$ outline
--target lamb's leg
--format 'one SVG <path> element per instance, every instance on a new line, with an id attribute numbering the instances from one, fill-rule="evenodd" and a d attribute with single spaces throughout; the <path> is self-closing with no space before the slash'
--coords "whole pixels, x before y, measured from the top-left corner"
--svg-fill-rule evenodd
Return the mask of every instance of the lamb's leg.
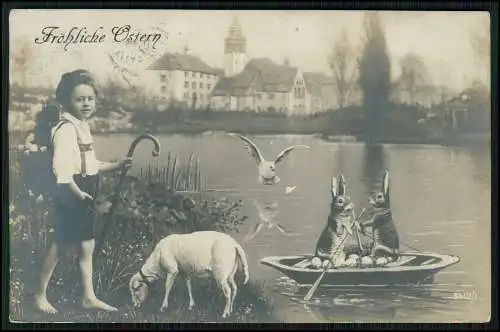
<path id="1" fill-rule="evenodd" d="M 168 308 L 168 300 L 169 294 L 173 285 L 175 281 L 176 275 L 177 277 L 178 271 L 176 270 L 171 270 L 167 275 L 165 285 L 165 296 L 160 309 L 161 312 L 165 312 Z"/>
<path id="2" fill-rule="evenodd" d="M 189 299 L 189 305 L 188 310 L 192 310 L 195 304 L 192 293 L 191 280 L 192 279 L 188 276 L 185 277 L 186 286 L 188 291 Z"/>
<path id="3" fill-rule="evenodd" d="M 220 281 L 220 287 L 225 297 L 226 301 L 225 307 L 222 316 L 224 318 L 228 317 L 230 315 L 231 295 L 231 288 L 228 283 L 227 279 L 224 279 Z"/>
<path id="4" fill-rule="evenodd" d="M 233 312 L 233 308 L 234 302 L 237 292 L 238 289 L 236 284 L 234 280 L 234 275 L 233 275 L 228 278 L 228 283 L 231 288 L 231 299 L 229 311 L 231 313 Z"/>

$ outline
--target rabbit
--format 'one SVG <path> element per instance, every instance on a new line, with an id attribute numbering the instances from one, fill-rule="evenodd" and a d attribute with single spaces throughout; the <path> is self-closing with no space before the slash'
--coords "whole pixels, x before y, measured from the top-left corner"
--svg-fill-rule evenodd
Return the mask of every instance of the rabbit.
<path id="1" fill-rule="evenodd" d="M 338 250 L 333 261 L 334 267 L 341 267 L 347 265 L 352 265 L 352 261 L 357 262 L 356 257 L 361 255 L 359 244 L 355 235 L 351 225 L 353 214 L 354 204 L 346 192 L 346 184 L 343 175 L 339 175 L 338 181 L 336 177 L 332 177 L 331 190 L 332 199 L 330 207 L 330 214 L 328 218 L 327 224 L 321 234 L 317 242 L 314 257 L 311 262 L 314 268 L 324 267 L 329 264 L 332 252 L 338 245 L 346 231 L 349 233 L 348 237 L 344 242 L 341 249 Z M 365 244 L 364 248 L 368 248 Z M 352 259 L 349 261 L 350 255 Z"/>
<path id="2" fill-rule="evenodd" d="M 366 227 L 372 227 L 373 241 L 373 245 L 371 249 L 370 257 L 374 261 L 376 265 L 383 265 L 398 258 L 399 252 L 399 237 L 390 206 L 390 178 L 389 171 L 385 169 L 383 177 L 383 186 L 382 191 L 377 193 L 373 196 L 369 196 L 369 202 L 373 209 L 373 215 L 371 219 L 366 221 L 360 222 L 360 227 L 363 234 Z"/>

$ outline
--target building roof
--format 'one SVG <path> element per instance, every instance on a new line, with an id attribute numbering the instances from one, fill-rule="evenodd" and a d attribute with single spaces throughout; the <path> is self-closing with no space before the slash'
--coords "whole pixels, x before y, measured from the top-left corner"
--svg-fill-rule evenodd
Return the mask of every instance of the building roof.
<path id="1" fill-rule="evenodd" d="M 470 104 L 470 100 L 468 95 L 464 93 L 460 94 L 462 95 L 453 98 L 449 100 L 444 104 L 445 108 L 465 109 L 467 110 L 469 108 Z"/>
<path id="2" fill-rule="evenodd" d="M 198 72 L 217 75 L 220 72 L 216 69 L 211 67 L 204 62 L 198 57 L 194 55 L 189 54 L 173 53 L 166 53 L 150 65 L 147 69 L 150 70 L 178 70 Z"/>
<path id="3" fill-rule="evenodd" d="M 334 85 L 334 79 L 321 72 L 303 72 L 303 76 L 307 90 L 310 94 L 317 96 L 322 96 L 322 88 L 326 85 Z"/>
<path id="4" fill-rule="evenodd" d="M 248 90 L 252 87 L 257 91 L 264 92 L 289 92 L 293 86 L 298 69 L 293 67 L 279 65 L 267 58 L 255 58 L 249 61 L 242 72 L 234 76 L 220 79 L 213 92 L 213 96 L 240 95 L 245 95 Z"/>

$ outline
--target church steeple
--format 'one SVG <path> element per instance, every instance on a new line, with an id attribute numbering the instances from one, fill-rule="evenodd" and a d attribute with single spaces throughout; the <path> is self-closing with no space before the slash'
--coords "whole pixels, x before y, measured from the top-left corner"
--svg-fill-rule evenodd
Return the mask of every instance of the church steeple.
<path id="1" fill-rule="evenodd" d="M 236 17 L 234 17 L 231 25 L 228 30 L 228 34 L 225 40 L 225 47 L 224 54 L 233 53 L 246 53 L 246 39 L 243 35 L 242 28 L 238 21 Z"/>
<path id="2" fill-rule="evenodd" d="M 228 35 L 225 39 L 224 56 L 224 67 L 225 75 L 228 77 L 236 75 L 242 71 L 248 62 L 248 58 L 246 52 L 246 40 L 243 34 L 242 28 L 238 21 L 235 16 L 228 30 Z"/>

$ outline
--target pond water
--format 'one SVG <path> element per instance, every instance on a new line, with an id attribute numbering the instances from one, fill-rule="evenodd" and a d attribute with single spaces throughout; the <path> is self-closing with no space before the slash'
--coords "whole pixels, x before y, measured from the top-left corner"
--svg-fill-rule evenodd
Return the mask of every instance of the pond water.
<path id="1" fill-rule="evenodd" d="M 282 182 L 274 186 L 262 186 L 257 181 L 257 166 L 244 148 L 241 141 L 220 134 L 199 136 L 159 135 L 163 151 L 160 157 L 165 161 L 169 151 L 181 154 L 186 161 L 192 151 L 199 157 L 202 170 L 208 179 L 207 188 L 220 190 L 222 195 L 243 201 L 243 212 L 250 217 L 234 237 L 241 243 L 246 252 L 249 264 L 251 279 L 263 281 L 280 318 L 288 322 L 480 322 L 489 320 L 491 295 L 490 258 L 491 206 L 490 187 L 491 161 L 490 146 L 467 148 L 415 145 L 397 145 L 367 146 L 361 143 L 333 143 L 323 141 L 311 136 L 259 136 L 251 137 L 267 159 L 272 159 L 284 148 L 292 144 L 308 144 L 312 150 L 294 150 L 287 160 L 276 167 Z M 391 177 L 391 206 L 402 243 L 401 250 L 409 250 L 405 244 L 418 249 L 460 256 L 460 263 L 446 268 L 436 275 L 433 284 L 409 289 L 382 288 L 366 289 L 336 289 L 320 288 L 307 304 L 300 301 L 310 287 L 299 287 L 272 268 L 261 265 L 258 261 L 267 256 L 312 253 L 329 214 L 331 176 L 342 173 L 346 179 L 348 191 L 355 203 L 357 212 L 368 205 L 367 195 L 380 188 L 384 168 L 390 169 Z M 96 136 L 96 147 L 99 158 L 106 159 L 124 157 L 135 136 L 122 134 L 109 136 Z M 151 158 L 152 142 L 143 140 L 135 151 L 133 173 Z M 264 226 L 255 232 L 259 222 Z"/>

